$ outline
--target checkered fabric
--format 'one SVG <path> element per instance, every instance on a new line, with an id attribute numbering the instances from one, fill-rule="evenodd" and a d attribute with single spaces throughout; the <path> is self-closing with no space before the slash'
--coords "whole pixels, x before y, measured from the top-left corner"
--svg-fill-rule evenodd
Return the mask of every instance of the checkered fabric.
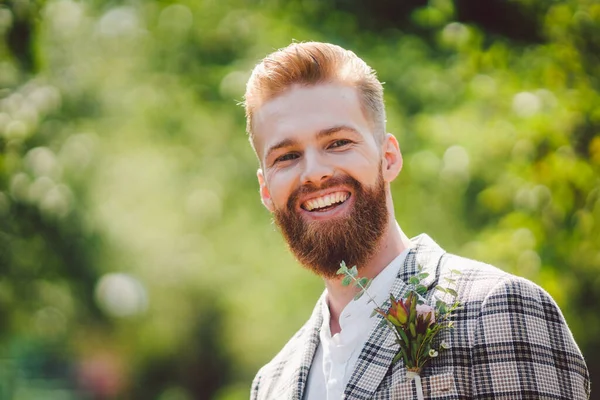
<path id="1" fill-rule="evenodd" d="M 430 274 L 423 283 L 432 289 L 446 277 L 457 278 L 458 299 L 462 306 L 453 316 L 454 328 L 442 331 L 435 342 L 447 341 L 452 348 L 443 351 L 426 366 L 421 375 L 424 397 L 432 399 L 588 399 L 590 394 L 589 374 L 584 360 L 558 307 L 548 293 L 530 281 L 509 274 L 489 265 L 445 253 L 431 238 L 423 234 L 411 240 L 416 245 L 408 254 L 404 265 L 390 290 L 396 297 L 406 295 L 408 291 L 407 283 L 410 277 L 417 274 L 419 265 Z M 345 389 L 344 399 L 416 399 L 414 382 L 406 378 L 406 370 L 401 361 L 392 365 L 392 361 L 398 350 L 394 335 L 387 326 L 381 326 L 375 321 L 370 336 L 360 354 L 352 375 Z M 322 294 L 308 322 L 296 333 L 275 358 L 259 371 L 252 384 L 250 400 L 302 399 L 313 357 L 319 343 L 318 330 L 322 323 L 321 304 L 325 299 Z M 433 289 L 426 296 L 427 301 L 434 305 Z M 452 274 L 451 270 L 459 270 L 461 275 Z"/>

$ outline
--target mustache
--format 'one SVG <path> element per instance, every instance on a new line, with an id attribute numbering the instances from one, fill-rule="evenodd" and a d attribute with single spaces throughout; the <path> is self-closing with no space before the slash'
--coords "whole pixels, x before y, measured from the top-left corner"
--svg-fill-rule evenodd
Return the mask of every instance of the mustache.
<path id="1" fill-rule="evenodd" d="M 352 177 L 346 175 L 344 176 L 335 176 L 330 178 L 322 184 L 318 186 L 312 183 L 305 184 L 294 190 L 288 199 L 287 208 L 290 212 L 294 210 L 299 198 L 303 196 L 309 195 L 315 192 L 337 186 L 344 185 L 352 187 L 355 191 L 361 187 L 360 183 Z"/>

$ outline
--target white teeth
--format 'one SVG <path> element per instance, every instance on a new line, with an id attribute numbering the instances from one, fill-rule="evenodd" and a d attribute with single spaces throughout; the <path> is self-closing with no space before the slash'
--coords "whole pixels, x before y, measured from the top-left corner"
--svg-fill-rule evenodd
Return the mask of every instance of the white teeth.
<path id="1" fill-rule="evenodd" d="M 309 211 L 320 208 L 324 208 L 336 203 L 341 203 L 345 201 L 349 197 L 349 193 L 345 192 L 335 192 L 337 193 L 330 194 L 314 199 L 309 200 L 304 203 L 304 208 Z"/>

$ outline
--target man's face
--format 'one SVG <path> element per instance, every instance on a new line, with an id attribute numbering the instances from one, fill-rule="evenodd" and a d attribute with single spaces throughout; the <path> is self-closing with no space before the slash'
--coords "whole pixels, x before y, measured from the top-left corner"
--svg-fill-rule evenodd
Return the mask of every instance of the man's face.
<path id="1" fill-rule="evenodd" d="M 336 84 L 322 84 L 309 87 L 296 86 L 260 107 L 254 118 L 255 146 L 263 167 L 258 173 L 263 203 L 271 211 L 291 250 L 302 264 L 324 277 L 332 278 L 343 259 L 348 265 L 364 265 L 374 253 L 388 223 L 387 184 L 398 172 L 390 173 L 386 160 L 390 145 L 388 136 L 383 144 L 378 143 L 362 110 L 356 89 Z"/>

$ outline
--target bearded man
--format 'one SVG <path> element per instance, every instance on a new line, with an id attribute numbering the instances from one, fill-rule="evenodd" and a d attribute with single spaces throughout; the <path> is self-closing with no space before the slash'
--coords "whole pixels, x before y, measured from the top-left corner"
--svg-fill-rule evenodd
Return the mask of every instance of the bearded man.
<path id="1" fill-rule="evenodd" d="M 291 251 L 300 263 L 324 279 L 326 288 L 308 321 L 272 360 L 259 371 L 252 385 L 251 399 L 303 399 L 312 400 L 412 398 L 416 390 L 402 361 L 392 363 L 398 349 L 392 330 L 379 323 L 382 317 L 370 318 L 374 306 L 366 296 L 352 302 L 357 289 L 342 284 L 342 278 L 336 274 L 342 260 L 349 266 L 357 265 L 360 277 L 373 278 L 369 292 L 380 305 L 392 294 L 397 298 L 407 293 L 409 279 L 420 271 L 429 274 L 421 283 L 431 289 L 456 270 L 461 271 L 456 283 L 457 299 L 462 306 L 454 315 L 454 328 L 442 331 L 439 338 L 451 347 L 431 360 L 423 372 L 421 381 L 425 397 L 445 399 L 474 398 L 516 399 L 521 398 L 581 399 L 589 398 L 589 375 L 585 362 L 559 309 L 549 294 L 533 283 L 485 264 L 446 253 L 425 233 L 410 240 L 396 223 L 390 184 L 402 170 L 402 156 L 396 138 L 385 131 L 385 115 L 382 86 L 369 66 L 352 52 L 331 44 L 310 42 L 293 44 L 266 57 L 255 68 L 248 82 L 245 99 L 248 132 L 260 164 L 258 175 L 262 203 L 271 212 Z M 424 300 L 431 301 L 431 290 Z"/>

